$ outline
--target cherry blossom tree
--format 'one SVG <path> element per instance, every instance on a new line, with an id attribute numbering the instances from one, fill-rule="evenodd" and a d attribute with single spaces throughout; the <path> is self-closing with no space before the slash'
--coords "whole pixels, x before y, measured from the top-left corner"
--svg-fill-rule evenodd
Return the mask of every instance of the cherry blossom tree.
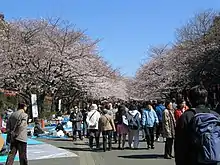
<path id="1" fill-rule="evenodd" d="M 120 74 L 107 63 L 98 53 L 97 44 L 98 40 L 93 40 L 88 37 L 85 32 L 74 28 L 74 26 L 68 22 L 57 19 L 39 20 L 16 20 L 8 23 L 1 29 L 0 58 L 2 62 L 0 65 L 0 77 L 1 87 L 20 90 L 20 95 L 24 97 L 29 102 L 31 93 L 36 93 L 39 97 L 38 99 L 41 111 L 43 112 L 43 102 L 46 95 L 51 95 L 55 98 L 64 100 L 67 104 L 72 103 L 77 97 L 81 97 L 86 94 L 102 96 L 117 95 L 123 85 L 120 81 Z"/>
<path id="2" fill-rule="evenodd" d="M 208 10 L 201 13 L 197 14 L 191 19 L 181 28 L 177 29 L 177 42 L 170 47 L 166 46 L 165 47 L 157 46 L 150 49 L 149 55 L 150 59 L 144 64 L 140 67 L 136 75 L 135 79 L 136 93 L 138 93 L 138 97 L 144 99 L 150 99 L 158 97 L 161 97 L 163 93 L 168 93 L 168 94 L 172 91 L 180 92 L 189 87 L 195 85 L 199 84 L 203 84 L 207 89 L 212 85 L 220 82 L 219 76 L 220 69 L 217 64 L 219 61 L 220 56 L 219 53 L 219 30 L 220 20 L 216 11 Z"/>

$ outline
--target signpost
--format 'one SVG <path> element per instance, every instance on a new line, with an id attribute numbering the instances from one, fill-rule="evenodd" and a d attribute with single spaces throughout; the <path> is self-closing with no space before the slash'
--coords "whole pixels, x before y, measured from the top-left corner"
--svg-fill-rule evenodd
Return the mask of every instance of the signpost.
<path id="1" fill-rule="evenodd" d="M 61 111 L 61 100 L 60 98 L 58 105 L 58 110 Z"/>
<path id="2" fill-rule="evenodd" d="M 33 118 L 37 118 L 38 116 L 38 110 L 37 99 L 37 95 L 35 94 L 31 94 L 31 98 L 32 108 L 32 116 Z"/>

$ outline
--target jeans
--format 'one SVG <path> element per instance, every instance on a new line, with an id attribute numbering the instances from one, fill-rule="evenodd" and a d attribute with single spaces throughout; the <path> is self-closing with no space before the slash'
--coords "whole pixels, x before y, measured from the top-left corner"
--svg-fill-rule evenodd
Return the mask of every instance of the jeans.
<path id="1" fill-rule="evenodd" d="M 149 146 L 154 147 L 154 127 L 144 127 L 146 137 L 148 148 Z"/>
<path id="2" fill-rule="evenodd" d="M 133 130 L 129 129 L 128 138 L 128 142 L 130 149 L 131 147 L 131 145 L 134 139 L 134 148 L 138 148 L 139 142 L 139 130 Z"/>
<path id="3" fill-rule="evenodd" d="M 87 125 L 85 120 L 83 123 L 83 136 L 88 136 Z"/>
<path id="4" fill-rule="evenodd" d="M 166 138 L 165 147 L 165 156 L 169 156 L 168 157 L 172 156 L 172 151 L 173 143 L 174 139 L 172 138 Z"/>
<path id="5" fill-rule="evenodd" d="M 111 150 L 112 148 L 112 137 L 113 131 L 111 130 L 107 130 L 109 131 L 104 131 L 102 132 L 103 138 L 103 150 L 106 151 L 107 147 L 107 139 L 108 141 L 108 149 Z"/>
<path id="6" fill-rule="evenodd" d="M 81 130 L 79 130 L 73 129 L 73 140 L 77 140 L 77 132 L 80 140 L 81 138 L 82 140 L 82 135 Z"/>
<path id="7" fill-rule="evenodd" d="M 10 149 L 9 156 L 8 154 L 7 160 L 5 165 L 13 165 L 15 156 L 16 156 L 18 150 L 19 154 L 19 157 L 20 165 L 28 165 L 27 154 L 27 143 L 16 140 L 15 141 L 15 142 L 11 144 Z"/>

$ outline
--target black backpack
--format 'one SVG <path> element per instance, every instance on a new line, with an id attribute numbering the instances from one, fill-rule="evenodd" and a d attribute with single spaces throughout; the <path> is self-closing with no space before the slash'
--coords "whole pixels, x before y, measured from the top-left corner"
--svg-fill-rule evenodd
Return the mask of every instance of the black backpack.
<path id="1" fill-rule="evenodd" d="M 139 113 L 136 113 L 134 116 L 129 113 L 128 111 L 129 115 L 131 115 L 131 117 L 128 121 L 128 128 L 130 128 L 132 130 L 136 130 L 140 129 L 141 125 L 139 115 Z"/>

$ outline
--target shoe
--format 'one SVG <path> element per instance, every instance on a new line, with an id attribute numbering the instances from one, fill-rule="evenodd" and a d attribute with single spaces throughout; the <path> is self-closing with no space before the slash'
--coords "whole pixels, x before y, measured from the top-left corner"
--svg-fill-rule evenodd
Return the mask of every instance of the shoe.
<path id="1" fill-rule="evenodd" d="M 150 146 L 149 146 L 145 149 L 149 150 L 150 148 Z"/>
<path id="2" fill-rule="evenodd" d="M 155 147 L 153 146 L 151 146 L 151 149 L 155 149 Z"/>
<path id="3" fill-rule="evenodd" d="M 170 156 L 171 158 L 175 158 L 175 156 L 171 155 Z"/>
<path id="4" fill-rule="evenodd" d="M 160 139 L 158 138 L 156 139 L 155 140 L 155 141 L 160 142 Z"/>
<path id="5" fill-rule="evenodd" d="M 171 157 L 167 155 L 166 156 L 165 154 L 164 159 L 171 159 Z"/>

